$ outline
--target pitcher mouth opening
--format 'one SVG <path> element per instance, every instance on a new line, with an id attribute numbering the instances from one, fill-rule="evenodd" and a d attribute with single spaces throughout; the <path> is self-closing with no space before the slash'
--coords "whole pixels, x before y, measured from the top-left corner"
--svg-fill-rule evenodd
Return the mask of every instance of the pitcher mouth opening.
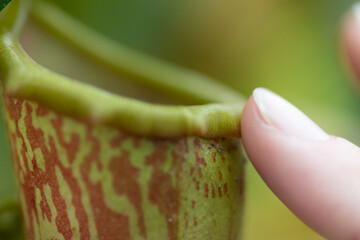
<path id="1" fill-rule="evenodd" d="M 150 88 L 132 80 L 132 78 L 116 72 L 111 69 L 96 62 L 61 40 L 48 31 L 34 19 L 30 18 L 25 25 L 19 40 L 22 47 L 27 54 L 36 62 L 40 65 L 54 72 L 75 80 L 101 89 L 113 94 L 150 103 L 166 105 L 193 105 L 193 102 L 186 99 L 182 100 L 168 96 L 166 92 Z"/>
<path id="2" fill-rule="evenodd" d="M 223 137 L 240 137 L 240 119 L 243 106 L 245 101 L 241 95 L 206 77 L 189 70 L 181 69 L 135 52 L 103 38 L 75 21 L 52 5 L 38 2 L 32 9 L 34 19 L 48 29 L 54 34 L 60 37 L 89 57 L 116 71 L 123 73 L 128 77 L 135 79 L 137 83 L 165 95 L 173 96 L 174 102 L 185 105 L 165 105 L 163 99 L 154 101 L 159 103 L 149 103 L 150 99 L 135 99 L 119 95 L 116 91 L 111 92 L 112 85 L 109 81 L 104 89 L 90 82 L 79 81 L 52 71 L 37 63 L 23 49 L 14 33 L 3 27 L 0 39 L 0 58 L 1 70 L 0 75 L 3 81 L 5 95 L 35 101 L 57 112 L 98 123 L 107 124 L 117 127 L 138 135 L 160 137 L 198 136 L 206 138 Z M 61 28 L 63 22 L 68 30 Z M 190 103 L 195 104 L 194 106 L 184 106 Z M 121 52 L 126 56 L 131 58 L 125 59 Z"/>

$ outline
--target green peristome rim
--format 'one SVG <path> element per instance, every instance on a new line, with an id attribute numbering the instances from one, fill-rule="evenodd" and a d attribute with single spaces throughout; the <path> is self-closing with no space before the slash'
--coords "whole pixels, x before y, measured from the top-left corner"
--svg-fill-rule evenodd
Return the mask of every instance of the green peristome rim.
<path id="1" fill-rule="evenodd" d="M 57 34 L 61 35 L 76 46 L 80 47 L 79 41 L 84 46 L 81 50 L 97 57 L 106 64 L 123 71 L 127 74 L 139 79 L 146 85 L 153 85 L 160 90 L 177 92 L 180 97 L 183 93 L 185 98 L 190 96 L 202 103 L 209 102 L 232 102 L 230 103 L 212 104 L 193 106 L 167 106 L 147 103 L 119 96 L 60 75 L 50 71 L 35 63 L 24 51 L 19 44 L 16 36 L 19 30 L 13 32 L 7 31 L 8 27 L 3 27 L 0 42 L 1 51 L 0 56 L 1 70 L 0 74 L 3 80 L 6 95 L 32 100 L 61 113 L 88 120 L 112 125 L 138 135 L 162 137 L 197 136 L 206 138 L 223 137 L 240 137 L 240 117 L 244 102 L 242 96 L 207 78 L 201 77 L 189 77 L 183 85 L 179 84 L 179 78 L 191 75 L 198 76 L 189 71 L 185 72 L 172 66 L 163 65 L 157 60 L 111 44 L 105 39 L 101 39 L 94 33 L 77 23 L 69 24 L 69 19 L 53 6 L 42 3 L 37 3 L 35 8 L 36 16 L 54 30 Z M 54 14 L 55 19 L 63 21 L 70 30 L 70 35 L 66 36 L 63 29 L 55 28 L 56 24 L 49 22 L 49 12 Z M 120 55 L 114 56 L 113 52 L 118 54 L 122 52 L 125 56 L 129 56 L 129 63 L 128 67 L 115 63 L 127 61 Z M 105 55 L 99 49 L 90 47 L 98 44 L 103 43 Z M 135 73 L 137 67 L 146 72 L 149 76 Z M 20 6 L 20 13 L 22 5 L 14 1 L 12 7 Z M 95 42 L 87 41 L 85 39 L 95 39 Z M 14 29 L 20 24 L 15 22 Z M 150 68 L 143 67 L 150 63 Z M 83 33 L 76 36 L 76 32 Z M 173 75 L 175 79 L 168 79 Z M 93 48 L 95 53 L 90 53 Z M 211 94 L 205 94 L 208 90 Z"/>

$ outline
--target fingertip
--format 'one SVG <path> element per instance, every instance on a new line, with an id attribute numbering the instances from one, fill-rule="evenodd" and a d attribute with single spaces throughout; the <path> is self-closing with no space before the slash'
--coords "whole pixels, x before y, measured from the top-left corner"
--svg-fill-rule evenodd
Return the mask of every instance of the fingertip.
<path id="1" fill-rule="evenodd" d="M 348 68 L 349 73 L 354 76 L 358 83 L 360 83 L 360 3 L 358 3 L 353 6 L 351 10 L 344 18 L 341 25 L 342 26 L 341 33 L 341 47 L 346 66 L 349 65 Z"/>
<path id="2" fill-rule="evenodd" d="M 242 118 L 242 134 L 244 146 L 250 160 L 265 182 L 284 204 L 309 226 L 330 239 L 350 239 L 360 233 L 357 226 L 360 225 L 360 207 L 358 207 L 360 200 L 360 152 L 358 147 L 341 138 L 329 136 L 295 107 L 281 98 L 266 91 L 258 90 L 256 94 L 265 94 L 260 97 L 252 96 L 248 101 L 245 106 Z M 259 101 L 263 101 L 263 106 L 259 107 Z"/>

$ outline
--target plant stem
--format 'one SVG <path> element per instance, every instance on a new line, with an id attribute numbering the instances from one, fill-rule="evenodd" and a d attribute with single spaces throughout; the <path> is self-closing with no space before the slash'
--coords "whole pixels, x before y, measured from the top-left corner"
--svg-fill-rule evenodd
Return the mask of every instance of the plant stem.
<path id="1" fill-rule="evenodd" d="M 26 20 L 28 16 L 28 14 L 32 6 L 33 1 L 31 0 L 12 0 L 14 1 L 10 2 L 8 7 L 1 13 L 0 26 L 2 32 L 11 32 L 14 36 L 18 37 L 20 34 Z"/>
<path id="2" fill-rule="evenodd" d="M 38 2 L 35 6 L 32 12 L 32 16 L 41 24 L 54 34 L 66 41 L 88 56 L 102 64 L 123 75 L 148 87 L 167 93 L 178 100 L 189 101 L 193 104 L 216 103 L 223 102 L 230 103 L 228 102 L 239 103 L 245 100 L 239 93 L 217 82 L 213 79 L 200 73 L 176 66 L 139 52 L 117 43 L 106 37 L 97 33 L 69 16 L 57 7 L 52 4 L 42 2 Z"/>

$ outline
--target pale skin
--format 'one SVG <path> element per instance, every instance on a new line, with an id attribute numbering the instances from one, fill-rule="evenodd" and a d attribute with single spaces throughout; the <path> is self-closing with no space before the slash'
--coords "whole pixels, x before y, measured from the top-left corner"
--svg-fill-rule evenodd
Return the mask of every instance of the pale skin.
<path id="1" fill-rule="evenodd" d="M 360 148 L 343 138 L 329 135 L 293 106 L 285 100 L 265 89 L 256 89 L 246 104 L 243 112 L 241 124 L 244 146 L 251 161 L 263 179 L 281 201 L 305 223 L 327 239 L 352 240 L 360 239 Z M 351 68 L 360 84 L 360 14 L 354 11 L 344 19 L 342 35 L 342 46 Z"/>

